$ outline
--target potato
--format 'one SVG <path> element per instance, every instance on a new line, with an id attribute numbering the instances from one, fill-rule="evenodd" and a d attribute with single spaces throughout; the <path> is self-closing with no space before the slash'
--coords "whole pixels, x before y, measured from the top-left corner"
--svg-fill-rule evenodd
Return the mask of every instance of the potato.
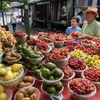
<path id="1" fill-rule="evenodd" d="M 33 93 L 30 97 L 31 100 L 37 100 L 38 97 L 36 93 Z"/>
<path id="2" fill-rule="evenodd" d="M 28 76 L 28 82 L 34 83 L 33 82 L 34 78 L 32 76 Z"/>
<path id="3" fill-rule="evenodd" d="M 10 60 L 11 61 L 18 60 L 14 57 L 10 57 L 9 61 Z"/>
<path id="4" fill-rule="evenodd" d="M 31 87 L 27 89 L 28 94 L 30 94 L 30 95 L 34 93 L 35 92 L 35 88 L 33 87 Z"/>
<path id="5" fill-rule="evenodd" d="M 26 86 L 30 86 L 32 83 L 29 82 L 25 82 Z"/>
<path id="6" fill-rule="evenodd" d="M 26 97 L 21 100 L 32 100 L 28 97 Z"/>
<path id="7" fill-rule="evenodd" d="M 6 60 L 10 60 L 11 57 L 10 56 L 6 56 L 5 58 Z"/>
<path id="8" fill-rule="evenodd" d="M 22 95 L 27 95 L 27 91 L 25 90 L 21 90 L 18 92 L 24 94 Z"/>
<path id="9" fill-rule="evenodd" d="M 26 86 L 26 85 L 23 81 L 16 87 L 21 88 L 22 88 Z"/>
<path id="10" fill-rule="evenodd" d="M 23 79 L 24 82 L 27 82 L 28 78 L 28 76 L 24 76 Z"/>
<path id="11" fill-rule="evenodd" d="M 22 100 L 24 97 L 23 93 L 19 93 L 19 91 L 16 95 L 16 99 L 14 100 Z"/>

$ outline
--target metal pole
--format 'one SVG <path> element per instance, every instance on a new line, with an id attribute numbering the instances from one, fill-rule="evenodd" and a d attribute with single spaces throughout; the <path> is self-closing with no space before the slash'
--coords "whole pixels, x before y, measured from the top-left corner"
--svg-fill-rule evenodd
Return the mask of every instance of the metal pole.
<path id="1" fill-rule="evenodd" d="M 25 0 L 24 7 L 24 11 L 25 23 L 26 32 L 28 35 L 28 39 L 30 36 L 29 23 L 29 19 L 28 8 L 28 0 Z"/>

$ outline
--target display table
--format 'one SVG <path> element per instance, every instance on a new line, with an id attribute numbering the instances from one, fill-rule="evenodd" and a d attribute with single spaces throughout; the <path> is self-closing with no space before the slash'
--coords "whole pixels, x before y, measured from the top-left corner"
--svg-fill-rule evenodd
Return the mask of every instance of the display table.
<path id="1" fill-rule="evenodd" d="M 41 91 L 41 83 L 40 83 L 36 81 L 34 85 L 35 87 L 39 89 L 40 93 L 40 100 L 49 100 L 49 96 L 48 96 Z M 67 87 L 67 86 L 68 85 L 64 86 L 64 89 L 62 93 L 64 97 L 64 100 L 73 100 L 71 97 L 71 93 L 69 91 Z M 100 91 L 99 89 L 95 96 L 94 96 L 89 100 L 100 100 Z M 13 93 L 13 96 L 17 91 L 17 89 L 12 89 Z M 11 99 L 14 100 L 14 98 Z"/>

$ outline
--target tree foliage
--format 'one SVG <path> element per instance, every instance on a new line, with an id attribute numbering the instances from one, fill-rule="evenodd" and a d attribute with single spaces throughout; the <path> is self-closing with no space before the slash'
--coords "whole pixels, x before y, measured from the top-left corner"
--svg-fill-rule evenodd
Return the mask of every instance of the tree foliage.
<path id="1" fill-rule="evenodd" d="M 0 4 L 0 11 L 7 12 L 11 9 L 11 7 L 9 1 L 2 1 L 2 7 L 1 5 L 1 1 Z"/>

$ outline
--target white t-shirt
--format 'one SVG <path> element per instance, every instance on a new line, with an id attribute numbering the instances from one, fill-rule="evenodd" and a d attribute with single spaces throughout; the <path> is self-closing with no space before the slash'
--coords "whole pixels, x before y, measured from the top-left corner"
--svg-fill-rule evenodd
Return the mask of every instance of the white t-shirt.
<path id="1" fill-rule="evenodd" d="M 9 21 L 13 24 L 16 23 L 16 18 L 13 16 L 11 16 L 11 21 Z"/>
<path id="2" fill-rule="evenodd" d="M 79 24 L 82 24 L 83 22 L 83 20 L 81 16 L 79 15 L 75 16 L 78 18 L 79 18 Z"/>

